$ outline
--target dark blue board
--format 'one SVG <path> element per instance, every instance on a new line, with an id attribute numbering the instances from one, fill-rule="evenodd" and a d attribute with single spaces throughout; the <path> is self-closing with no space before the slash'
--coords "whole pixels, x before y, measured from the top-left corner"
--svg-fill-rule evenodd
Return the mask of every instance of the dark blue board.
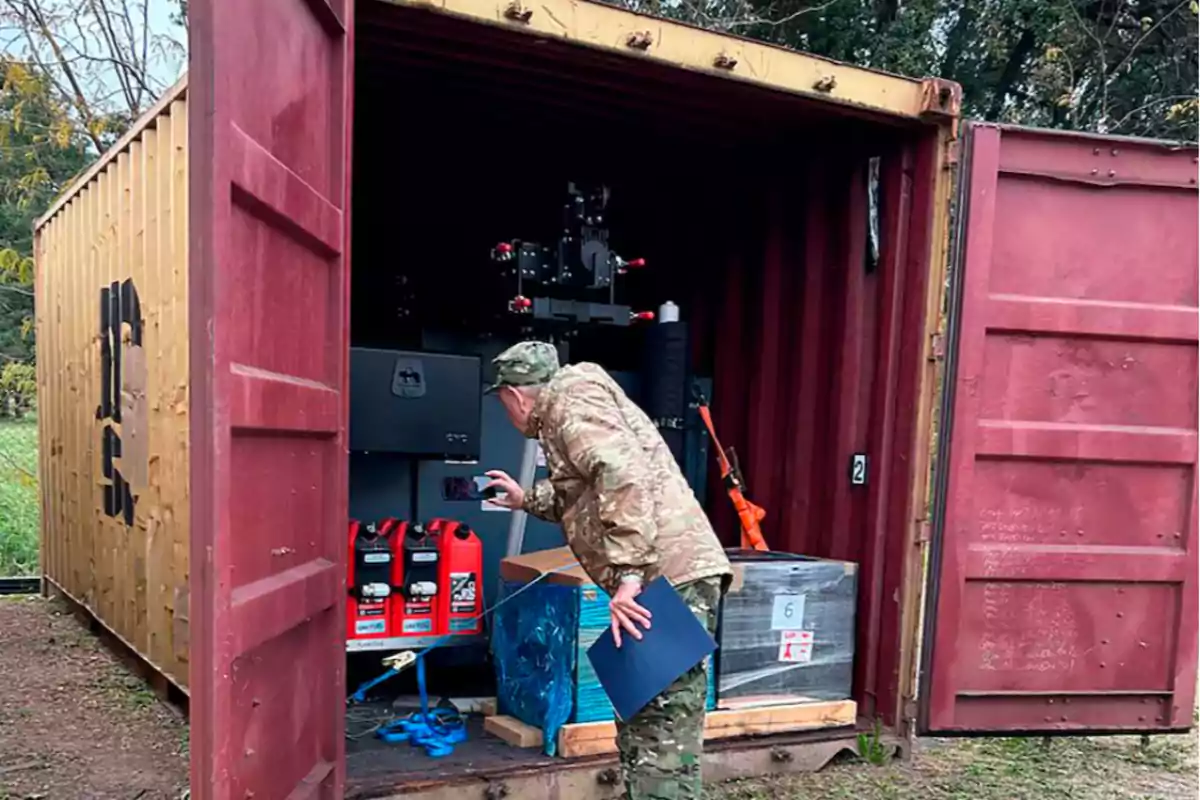
<path id="1" fill-rule="evenodd" d="M 660 577 L 648 584 L 638 597 L 638 601 L 652 616 L 651 627 L 644 631 L 642 640 L 624 634 L 621 646 L 617 647 L 610 628 L 601 634 L 588 652 L 589 659 L 619 718 L 623 720 L 632 719 L 643 707 L 685 673 L 715 651 L 716 642 L 665 578 Z"/>

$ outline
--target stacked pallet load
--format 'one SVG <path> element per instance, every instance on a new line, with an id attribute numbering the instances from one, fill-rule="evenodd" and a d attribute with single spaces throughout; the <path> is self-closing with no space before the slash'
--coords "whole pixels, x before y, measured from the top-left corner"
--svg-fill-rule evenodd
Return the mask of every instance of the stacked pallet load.
<path id="1" fill-rule="evenodd" d="M 509 557 L 501 562 L 502 600 L 495 612 L 491 634 L 492 654 L 496 672 L 498 711 L 510 720 L 490 723 L 493 728 L 503 725 L 505 730 L 525 730 L 514 723 L 520 723 L 544 734 L 544 750 L 552 756 L 557 748 L 557 731 L 566 724 L 612 723 L 615 714 L 586 653 L 609 625 L 608 596 L 588 578 L 567 547 Z M 710 670 L 708 708 L 716 707 L 716 687 L 714 670 Z M 527 731 L 518 737 L 526 743 L 531 738 Z"/>
<path id="2" fill-rule="evenodd" d="M 717 652 L 717 708 L 736 709 L 820 701 L 839 701 L 851 698 L 854 662 L 855 616 L 857 597 L 857 564 L 772 552 L 730 551 L 735 578 L 723 600 Z"/>
<path id="3" fill-rule="evenodd" d="M 497 678 L 497 712 L 485 721 L 485 731 L 517 747 L 536 748 L 568 758 L 616 752 L 614 711 L 590 664 L 586 651 L 609 625 L 608 598 L 585 574 L 566 547 L 504 559 L 500 568 L 506 601 L 498 608 L 493 622 L 492 645 Z M 749 703 L 747 707 L 718 709 L 720 664 L 710 664 L 709 709 L 705 729 L 705 740 L 730 739 L 854 725 L 856 706 L 848 697 L 824 700 L 808 697 L 789 703 L 777 695 L 771 702 Z M 756 591 L 743 595 L 752 602 L 764 602 Z M 732 589 L 745 591 L 745 579 L 735 581 Z M 735 601 L 734 608 L 739 616 L 747 609 Z M 737 640 L 748 646 L 753 637 Z M 735 691 L 729 702 L 739 703 Z"/>

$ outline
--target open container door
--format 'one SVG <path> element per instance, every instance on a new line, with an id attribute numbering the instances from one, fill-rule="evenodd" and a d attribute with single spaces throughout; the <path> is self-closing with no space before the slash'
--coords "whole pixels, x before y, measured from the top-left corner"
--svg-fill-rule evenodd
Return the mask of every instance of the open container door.
<path id="1" fill-rule="evenodd" d="M 1192 726 L 1197 664 L 1197 172 L 1195 147 L 975 125 L 969 132 L 958 216 L 960 224 L 938 476 L 922 677 L 920 729 L 925 733 L 1013 733 L 1158 732 Z"/>
<path id="2" fill-rule="evenodd" d="M 341 798 L 343 779 L 344 647 L 344 540 L 347 525 L 345 424 L 348 280 L 347 248 L 352 0 L 208 0 L 190 5 L 190 148 L 191 510 L 191 797 L 196 798 Z"/>

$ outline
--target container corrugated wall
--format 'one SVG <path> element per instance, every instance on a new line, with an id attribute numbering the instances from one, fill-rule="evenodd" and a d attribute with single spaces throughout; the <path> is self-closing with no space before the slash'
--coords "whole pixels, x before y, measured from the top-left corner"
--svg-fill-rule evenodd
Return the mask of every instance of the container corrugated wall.
<path id="1" fill-rule="evenodd" d="M 70 189 L 39 224 L 36 234 L 36 305 L 43 572 L 51 584 L 79 603 L 177 685 L 186 687 L 188 675 L 188 463 L 188 327 L 187 310 L 188 218 L 186 89 L 181 83 Z"/>

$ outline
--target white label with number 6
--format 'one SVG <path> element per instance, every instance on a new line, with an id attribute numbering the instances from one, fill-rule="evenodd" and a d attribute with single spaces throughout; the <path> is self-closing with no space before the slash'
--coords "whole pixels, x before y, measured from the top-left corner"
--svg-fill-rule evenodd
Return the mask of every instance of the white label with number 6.
<path id="1" fill-rule="evenodd" d="M 772 613 L 772 630 L 799 630 L 803 628 L 803 624 L 805 605 L 805 595 L 801 594 L 775 595 Z"/>

